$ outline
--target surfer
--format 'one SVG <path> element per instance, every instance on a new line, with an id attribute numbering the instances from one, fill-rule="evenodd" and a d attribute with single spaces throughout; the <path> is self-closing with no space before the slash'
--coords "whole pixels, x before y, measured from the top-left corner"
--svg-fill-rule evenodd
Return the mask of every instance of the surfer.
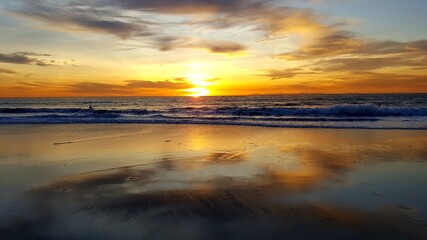
<path id="1" fill-rule="evenodd" d="M 90 110 L 88 111 L 93 111 L 93 107 L 90 105 L 88 109 Z"/>

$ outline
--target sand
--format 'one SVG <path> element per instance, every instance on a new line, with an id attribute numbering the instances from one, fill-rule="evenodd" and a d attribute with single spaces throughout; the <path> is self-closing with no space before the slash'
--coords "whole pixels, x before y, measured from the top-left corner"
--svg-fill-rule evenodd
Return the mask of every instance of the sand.
<path id="1" fill-rule="evenodd" d="M 427 131 L 312 129 L 291 129 L 233 126 L 187 125 L 90 124 L 86 125 L 0 125 L 0 234 L 0 239 L 427 239 Z"/>

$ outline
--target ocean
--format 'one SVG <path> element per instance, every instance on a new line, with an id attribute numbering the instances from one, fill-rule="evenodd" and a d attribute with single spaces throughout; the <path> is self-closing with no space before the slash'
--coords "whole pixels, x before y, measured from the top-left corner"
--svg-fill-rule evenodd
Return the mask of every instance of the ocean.
<path id="1" fill-rule="evenodd" d="M 238 96 L 216 97 L 110 97 L 88 98 L 28 98 L 0 99 L 0 124 L 66 124 L 77 123 L 81 124 L 90 123 L 150 123 L 173 124 L 213 124 L 278 127 L 289 128 L 345 128 L 368 129 L 427 129 L 427 94 L 355 94 L 353 95 L 291 95 L 269 96 Z"/>

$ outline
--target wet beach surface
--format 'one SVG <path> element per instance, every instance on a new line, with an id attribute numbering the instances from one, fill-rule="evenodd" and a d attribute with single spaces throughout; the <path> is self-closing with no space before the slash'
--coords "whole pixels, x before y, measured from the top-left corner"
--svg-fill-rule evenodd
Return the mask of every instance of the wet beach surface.
<path id="1" fill-rule="evenodd" d="M 427 131 L 310 129 L 291 129 L 231 126 L 185 125 L 95 125 L 1 125 L 0 132 L 0 239 L 427 239 L 427 193 L 425 186 L 427 182 Z"/>

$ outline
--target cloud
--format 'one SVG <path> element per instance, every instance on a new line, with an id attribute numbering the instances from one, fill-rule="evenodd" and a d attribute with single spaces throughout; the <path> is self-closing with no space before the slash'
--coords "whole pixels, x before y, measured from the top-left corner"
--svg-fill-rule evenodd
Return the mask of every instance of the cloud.
<path id="1" fill-rule="evenodd" d="M 263 75 L 268 77 L 272 80 L 283 79 L 290 81 L 278 81 L 272 82 L 267 85 L 260 85 L 256 88 L 250 89 L 252 93 L 273 93 L 277 94 L 290 93 L 305 93 L 309 94 L 326 93 L 336 94 L 355 93 L 427 93 L 427 74 L 404 74 L 400 72 L 394 73 L 378 73 L 366 70 L 357 70 L 341 72 L 334 72 L 326 75 L 322 75 L 323 71 L 309 71 L 305 68 L 295 68 L 281 71 L 276 71 L 272 70 Z M 293 78 L 299 74 L 304 75 L 294 80 Z"/>
<path id="2" fill-rule="evenodd" d="M 274 4 L 270 1 L 259 1 L 242 4 L 240 8 L 223 9 L 223 10 L 204 18 L 195 18 L 187 22 L 187 24 L 217 29 L 222 29 L 234 27 L 248 27 L 253 32 L 260 33 L 265 37 L 293 35 L 295 34 L 307 36 L 316 35 L 330 31 L 336 27 L 326 24 L 327 16 L 312 9 L 304 8 L 299 8 L 287 6 L 279 6 Z"/>
<path id="3" fill-rule="evenodd" d="M 417 51 L 421 51 L 427 54 L 427 40 L 418 40 L 420 41 L 415 41 L 410 43 L 407 47 L 409 50 Z"/>
<path id="4" fill-rule="evenodd" d="M 316 81 L 308 81 L 296 84 L 287 84 L 281 88 L 291 92 L 309 93 L 427 93 L 427 75 L 415 75 L 393 74 L 389 74 L 375 73 L 367 71 L 355 71 L 344 75 L 341 77 L 335 77 L 334 80 L 327 79 L 329 80 L 316 79 Z"/>
<path id="5" fill-rule="evenodd" d="M 272 1 L 262 0 L 198 0 L 176 1 L 172 0 L 158 1 L 142 0 L 138 1 L 126 0 L 121 0 L 117 1 L 109 1 L 115 3 L 123 9 L 128 9 L 153 12 L 172 15 L 190 15 L 190 19 L 181 23 L 192 26 L 197 25 L 207 28 L 219 29 L 228 28 L 235 26 L 249 26 L 254 32 L 261 32 L 265 35 L 276 35 L 293 34 L 297 33 L 302 34 L 327 31 L 331 27 L 323 23 L 325 16 L 311 9 L 286 6 L 279 6 Z M 203 14 L 203 17 L 191 17 L 191 15 L 200 15 Z"/>
<path id="6" fill-rule="evenodd" d="M 21 81 L 11 85 L 6 85 L 2 86 L 2 91 L 3 97 L 30 96 L 44 97 L 49 96 L 116 96 L 179 96 L 189 94 L 185 90 L 195 87 L 184 78 L 176 78 L 172 80 L 155 81 L 141 80 L 129 80 L 120 82 L 108 83 L 85 81 L 75 82 L 77 81 L 69 81 L 62 83 L 56 83 L 41 81 Z"/>
<path id="7" fill-rule="evenodd" d="M 314 39 L 308 43 L 302 46 L 297 50 L 292 52 L 286 53 L 281 54 L 276 57 L 281 58 L 288 60 L 308 60 L 316 58 L 334 56 L 351 53 L 353 53 L 360 50 L 363 45 L 362 41 L 352 36 L 347 32 L 340 31 L 338 32 L 327 33 L 326 35 Z"/>
<path id="8" fill-rule="evenodd" d="M 153 82 L 155 81 L 149 81 L 133 80 L 129 80 L 131 81 L 127 81 L 126 87 L 135 88 L 149 88 L 168 89 L 184 89 L 192 87 L 192 85 L 188 83 L 183 81 L 177 82 L 169 81 L 169 80 Z"/>
<path id="9" fill-rule="evenodd" d="M 213 53 L 231 53 L 240 52 L 246 49 L 245 45 L 234 43 L 235 42 L 221 41 L 206 40 L 202 41 L 199 41 L 192 46 L 196 47 L 200 47 L 208 50 Z"/>
<path id="10" fill-rule="evenodd" d="M 409 91 L 423 93 L 427 92 L 427 75 L 415 75 L 393 74 L 375 73 L 367 71 L 355 71 L 349 76 L 343 78 L 343 82 L 341 80 L 337 86 L 343 89 L 354 89 L 356 90 L 363 89 L 368 92 L 411 92 Z"/>
<path id="11" fill-rule="evenodd" d="M 66 92 L 68 92 L 80 94 L 94 94 L 117 95 L 131 95 L 135 93 L 136 92 L 134 88 L 129 88 L 125 86 L 127 85 L 111 84 L 102 83 L 88 82 L 81 82 L 77 83 L 72 83 L 64 86 Z"/>
<path id="12" fill-rule="evenodd" d="M 299 44 L 296 49 L 276 55 L 276 58 L 296 62 L 299 66 L 289 69 L 270 69 L 263 75 L 272 79 L 288 79 L 305 74 L 308 78 L 315 74 L 320 77 L 324 74 L 349 74 L 351 81 L 356 82 L 351 75 L 357 71 L 374 71 L 386 68 L 422 70 L 427 69 L 427 40 L 409 41 L 383 41 L 366 38 L 345 30 L 346 22 L 334 19 L 313 9 L 292 6 L 294 1 L 247 0 L 187 0 L 183 1 L 167 0 L 154 1 L 150 0 L 65 0 L 61 1 L 43 0 L 16 0 L 11 11 L 20 16 L 46 23 L 59 29 L 75 32 L 81 31 L 108 34 L 123 39 L 134 48 L 147 47 L 167 51 L 179 49 L 201 49 L 214 54 L 230 54 L 243 53 L 251 47 L 250 41 L 266 39 L 285 39 L 283 37 L 295 37 Z M 97 87 L 115 92 L 134 93 L 136 88 L 159 89 L 180 89 L 188 87 L 175 82 L 128 81 L 118 85 L 95 85 L 99 83 L 90 83 L 74 86 L 76 90 L 81 91 L 93 89 Z M 46 64 L 35 60 L 41 56 L 16 53 L 12 56 L 0 55 L 0 61 L 17 61 L 23 64 Z M 234 35 L 229 39 L 219 39 L 218 36 L 230 36 L 228 31 L 236 31 L 236 36 L 241 33 L 255 38 L 248 40 L 241 38 L 241 42 L 236 42 Z M 393 73 L 389 78 L 398 79 L 403 75 Z M 364 73 L 360 80 L 367 79 L 368 74 Z M 313 91 L 322 85 L 311 86 Z M 228 33 L 223 35 L 218 31 L 223 31 Z"/>
<path id="13" fill-rule="evenodd" d="M 157 46 L 161 51 L 170 51 L 179 48 L 191 48 L 202 49 L 206 50 L 211 53 L 215 53 L 230 54 L 242 52 L 246 50 L 246 46 L 237 43 L 226 41 L 215 40 L 211 40 L 196 38 L 169 37 L 162 37 L 157 39 L 153 44 Z"/>
<path id="14" fill-rule="evenodd" d="M 17 52 L 13 53 L 7 54 L 0 53 L 0 62 L 6 63 L 19 64 L 29 64 L 41 66 L 47 66 L 52 65 L 47 63 L 46 64 L 46 60 L 40 58 L 36 58 L 33 56 L 50 56 L 50 54 L 42 54 L 30 52 Z"/>
<path id="15" fill-rule="evenodd" d="M 142 95 L 153 95 L 164 92 L 175 94 L 185 89 L 193 87 L 192 85 L 186 82 L 182 81 L 172 81 L 168 80 L 162 81 L 131 80 L 128 80 L 121 84 L 113 84 L 90 82 L 81 82 L 64 85 L 64 90 L 68 92 L 80 94 L 95 94 L 97 95 L 101 94 L 106 95 L 134 95 L 139 93 Z"/>
<path id="16" fill-rule="evenodd" d="M 356 53 L 365 54 L 384 54 L 407 53 L 420 53 L 427 54 L 427 40 L 420 40 L 416 41 L 405 42 L 389 41 L 371 41 L 366 43 L 363 47 L 359 49 Z"/>
<path id="17" fill-rule="evenodd" d="M 0 68 L 0 75 L 1 73 L 8 74 L 16 74 L 17 72 L 11 70 L 5 69 Z"/>
<path id="18" fill-rule="evenodd" d="M 99 19 L 89 18 L 84 18 L 69 19 L 69 24 L 74 24 L 78 26 L 83 27 L 89 30 L 92 30 L 96 32 L 104 32 L 112 34 L 117 36 L 123 39 L 126 39 L 135 34 L 142 35 L 149 35 L 148 31 L 145 31 L 147 28 L 143 26 L 138 26 L 138 25 L 121 21 Z"/>
<path id="19" fill-rule="evenodd" d="M 144 46 L 157 47 L 162 51 L 167 51 L 179 48 L 202 48 L 207 50 L 211 53 L 233 53 L 245 50 L 245 45 L 238 43 L 220 40 L 207 40 L 199 36 L 195 37 L 194 26 L 199 26 L 203 29 L 224 29 L 233 27 L 248 28 L 255 33 L 261 33 L 265 37 L 295 35 L 303 36 L 301 47 L 296 51 L 284 53 L 277 56 L 288 60 L 303 60 L 334 56 L 345 54 L 384 54 L 427 51 L 427 40 L 404 43 L 389 41 L 378 41 L 359 38 L 352 33 L 341 29 L 346 24 L 341 21 L 333 20 L 327 15 L 309 8 L 291 7 L 292 1 L 246 0 L 187 0 L 183 1 L 167 0 L 158 1 L 144 0 L 98 0 L 94 1 L 72 0 L 56 1 L 26 0 L 17 0 L 11 11 L 21 16 L 38 20 L 68 31 L 82 31 L 111 34 L 120 38 L 134 40 Z M 177 16 L 176 21 L 164 16 Z"/>
<path id="20" fill-rule="evenodd" d="M 420 60 L 402 57 L 383 57 L 381 58 L 375 57 L 371 58 L 341 58 L 328 60 L 324 60 L 316 63 L 314 70 L 321 71 L 344 71 L 367 70 L 373 70 L 390 67 L 427 67 L 426 63 L 424 63 Z"/>
<path id="21" fill-rule="evenodd" d="M 306 69 L 298 68 L 292 68 L 294 69 L 280 70 L 269 70 L 267 74 L 262 75 L 262 76 L 266 76 L 270 78 L 271 80 L 284 79 L 291 78 L 297 75 L 302 74 L 314 74 L 315 72 L 304 70 Z"/>
<path id="22" fill-rule="evenodd" d="M 137 9 L 143 11 L 147 11 L 171 14 L 198 14 L 202 13 L 223 12 L 236 11 L 246 6 L 256 4 L 261 4 L 265 1 L 243 0 L 187 0 L 183 1 L 169 0 L 154 1 L 150 0 L 108 0 L 104 1 L 100 1 L 98 4 L 102 6 L 106 4 L 110 5 L 114 5 L 124 9 Z"/>
<path id="23" fill-rule="evenodd" d="M 351 35 L 351 33 L 343 32 L 339 32 L 316 39 L 312 42 L 302 46 L 295 51 L 281 54 L 275 57 L 290 61 L 305 61 L 303 66 L 312 71 L 319 72 L 370 70 L 372 71 L 384 68 L 403 67 L 417 69 L 427 69 L 427 40 L 412 41 L 408 42 L 388 41 L 381 41 L 359 38 Z"/>
<path id="24" fill-rule="evenodd" d="M 59 28 L 74 31 L 90 31 L 104 33 L 108 33 L 124 39 L 134 35 L 150 35 L 149 31 L 145 25 L 126 21 L 117 17 L 115 13 L 107 10 L 95 10 L 89 1 L 87 4 L 75 2 L 67 1 L 63 1 L 63 3 L 54 3 L 35 0 L 33 1 L 21 1 L 22 3 L 18 8 L 13 10 L 14 13 L 24 17 L 34 19 L 48 23 Z"/>
<path id="25" fill-rule="evenodd" d="M 194 37 L 193 26 L 200 26 L 204 29 L 220 29 L 234 27 L 249 27 L 255 33 L 261 32 L 264 36 L 296 34 L 314 34 L 320 32 L 330 31 L 331 26 L 323 23 L 324 16 L 311 9 L 277 6 L 272 1 L 260 0 L 192 0 L 181 1 L 169 0 L 158 1 L 144 0 L 100 0 L 96 1 L 68 0 L 57 2 L 34 0 L 18 0 L 12 11 L 20 16 L 38 20 L 68 31 L 84 31 L 106 33 L 111 34 L 123 39 L 132 39 L 141 43 L 160 42 L 160 50 L 166 51 L 178 48 L 203 48 L 212 53 L 236 53 L 246 48 L 241 44 L 228 41 L 212 40 L 202 40 L 202 37 Z M 165 16 L 179 16 L 176 21 L 166 20 Z M 177 34 L 173 34 L 178 29 L 182 30 Z"/>
<path id="26" fill-rule="evenodd" d="M 355 55 L 359 55 L 362 57 L 392 55 L 400 54 L 406 57 L 419 57 L 427 55 L 427 40 L 423 40 L 407 42 L 387 41 L 381 41 L 361 38 L 353 35 L 352 33 L 343 31 L 339 31 L 328 33 L 324 36 L 317 38 L 315 38 L 310 42 L 300 47 L 298 50 L 277 55 L 276 57 L 288 60 L 310 60 L 329 57 L 334 57 L 351 54 Z"/>

